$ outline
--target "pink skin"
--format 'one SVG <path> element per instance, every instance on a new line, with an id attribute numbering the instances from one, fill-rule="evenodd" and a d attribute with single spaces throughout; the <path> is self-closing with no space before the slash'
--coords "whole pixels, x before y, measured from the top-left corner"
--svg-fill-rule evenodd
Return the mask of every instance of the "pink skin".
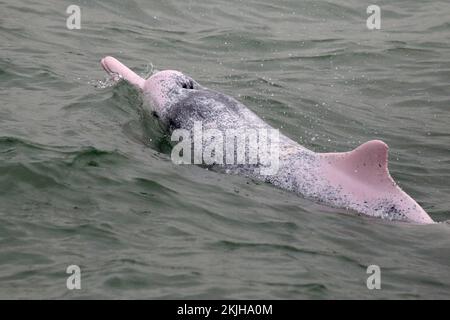
<path id="1" fill-rule="evenodd" d="M 329 185 L 342 187 L 345 192 L 352 200 L 354 210 L 361 212 L 362 210 L 361 204 L 370 208 L 376 207 L 380 199 L 389 199 L 399 209 L 401 209 L 408 213 L 408 220 L 412 222 L 423 224 L 433 223 L 433 221 L 420 205 L 400 188 L 391 177 L 388 170 L 388 146 L 383 142 L 379 140 L 373 140 L 363 144 L 352 151 L 341 153 L 327 153 L 319 154 L 321 157 L 321 170 L 325 178 L 323 181 Z"/>
<path id="2" fill-rule="evenodd" d="M 116 59 L 112 57 L 106 57 L 101 60 L 101 64 L 105 71 L 112 76 L 116 81 L 121 77 L 125 79 L 132 84 L 136 86 L 142 90 L 144 88 L 145 80 L 139 76 L 131 70 Z"/>
<path id="3" fill-rule="evenodd" d="M 345 206 L 355 211 L 371 216 L 379 216 L 375 211 L 381 200 L 386 201 L 407 214 L 406 221 L 421 224 L 429 224 L 434 222 L 418 203 L 403 191 L 399 187 L 391 177 L 388 170 L 388 147 L 383 141 L 373 140 L 363 144 L 352 151 L 340 153 L 317 153 L 317 171 L 318 177 L 316 181 L 318 189 L 325 190 L 332 188 L 339 191 L 348 202 Z M 178 85 L 176 79 L 184 75 L 178 71 L 168 70 L 156 73 L 146 80 L 142 78 L 113 57 L 105 57 L 101 62 L 104 69 L 117 80 L 121 77 L 141 90 L 150 101 L 152 106 L 162 111 L 170 101 L 169 96 L 170 91 Z"/>
<path id="4" fill-rule="evenodd" d="M 111 75 L 115 80 L 124 79 L 141 90 L 152 103 L 153 106 L 163 108 L 167 101 L 168 94 L 173 87 L 177 85 L 176 78 L 182 74 L 181 72 L 172 70 L 167 70 L 156 73 L 146 80 L 141 77 L 113 57 L 108 56 L 101 60 L 101 64 L 105 71 Z"/>

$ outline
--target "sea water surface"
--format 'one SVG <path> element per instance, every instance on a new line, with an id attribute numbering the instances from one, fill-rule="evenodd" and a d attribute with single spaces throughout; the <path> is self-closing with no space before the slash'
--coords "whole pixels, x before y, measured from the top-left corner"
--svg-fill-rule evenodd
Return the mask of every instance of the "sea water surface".
<path id="1" fill-rule="evenodd" d="M 412 0 L 381 0 L 381 30 L 369 30 L 366 25 L 368 1 L 236 0 L 182 1 L 107 0 L 89 1 L 55 1 L 0 0 L 0 298 L 65 299 L 75 298 L 138 299 L 177 298 L 338 299 L 449 298 L 450 286 L 450 73 L 450 5 L 449 1 Z M 145 106 L 137 91 L 124 82 L 113 87 L 99 63 L 101 57 L 112 54 L 144 77 L 163 69 L 179 69 L 206 86 L 237 98 L 275 128 L 308 148 L 318 152 L 348 151 L 371 139 L 381 139 L 390 146 L 390 172 L 401 187 L 418 201 L 438 224 L 422 226 L 371 219 L 313 203 L 294 194 L 244 177 L 224 175 L 193 166 L 178 166 L 171 162 L 164 133 L 143 110 Z M 368 265 L 381 267 L 381 290 L 369 290 L 366 285 Z M 68 5 L 78 5 L 81 10 L 81 30 L 66 28 Z M 81 267 L 81 290 L 67 290 L 68 265 Z"/>

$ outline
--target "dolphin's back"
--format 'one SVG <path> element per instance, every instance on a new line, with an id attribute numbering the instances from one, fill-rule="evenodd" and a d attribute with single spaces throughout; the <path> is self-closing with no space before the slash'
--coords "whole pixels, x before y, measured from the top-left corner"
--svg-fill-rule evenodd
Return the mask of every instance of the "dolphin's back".
<path id="1" fill-rule="evenodd" d="M 207 89 L 189 91 L 185 96 L 179 98 L 179 100 L 169 105 L 161 114 L 161 119 L 168 127 L 170 133 L 174 130 L 181 129 L 193 131 L 195 123 L 201 123 L 202 130 L 214 129 L 224 134 L 224 143 L 226 143 L 227 137 L 227 132 L 234 132 L 237 136 L 244 135 L 248 138 L 248 131 L 257 132 L 258 140 L 262 132 L 268 134 L 267 146 L 272 144 L 269 132 L 274 129 L 244 105 L 235 99 L 222 93 Z M 277 144 L 278 152 L 277 156 L 280 161 L 281 169 L 286 169 L 285 163 L 291 163 L 291 153 L 313 155 L 314 153 L 304 148 L 294 141 L 283 135 L 276 130 L 278 135 L 278 140 Z M 214 168 L 219 171 L 225 170 L 232 173 L 243 174 L 265 181 L 271 182 L 274 177 L 261 174 L 261 163 L 251 164 L 247 160 L 245 164 L 239 163 L 227 163 L 226 162 Z M 248 156 L 250 149 L 255 147 L 245 140 L 245 154 Z M 209 148 L 209 141 L 203 141 L 203 149 Z M 237 153 L 238 145 L 233 151 L 234 153 L 233 158 L 237 160 Z M 291 166 L 288 170 L 292 172 L 296 169 Z M 228 158 L 224 147 L 224 159 Z M 282 174 L 281 172 L 275 172 L 275 176 Z M 259 143 L 255 148 L 262 148 Z"/>
<path id="2" fill-rule="evenodd" d="M 194 122 L 202 122 L 203 128 L 213 128 L 223 131 L 232 129 L 249 128 L 272 128 L 246 107 L 234 98 L 213 90 L 193 90 L 173 104 L 168 107 L 163 118 L 169 125 L 171 130 L 180 128 L 190 130 L 193 126 Z"/>

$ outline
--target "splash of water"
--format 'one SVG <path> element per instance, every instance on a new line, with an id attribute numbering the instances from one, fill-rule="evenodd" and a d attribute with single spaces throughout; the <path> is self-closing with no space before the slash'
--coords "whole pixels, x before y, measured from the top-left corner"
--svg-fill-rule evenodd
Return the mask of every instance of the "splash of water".
<path id="1" fill-rule="evenodd" d="M 91 86 L 92 85 L 97 88 L 103 89 L 111 87 L 115 85 L 123 79 L 121 75 L 117 74 L 114 74 L 113 77 L 107 77 L 102 80 L 91 80 L 88 82 Z"/>

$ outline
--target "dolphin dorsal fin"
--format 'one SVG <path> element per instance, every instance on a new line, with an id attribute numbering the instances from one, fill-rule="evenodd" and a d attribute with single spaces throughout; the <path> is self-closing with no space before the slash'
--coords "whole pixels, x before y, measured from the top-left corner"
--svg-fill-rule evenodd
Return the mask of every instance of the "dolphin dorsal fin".
<path id="1" fill-rule="evenodd" d="M 380 140 L 371 140 L 348 152 L 338 153 L 326 153 L 320 154 L 321 160 L 319 167 L 324 189 L 328 191 L 335 201 L 343 201 L 347 207 L 372 216 L 381 216 L 389 219 L 410 221 L 420 223 L 432 223 L 433 221 L 420 205 L 400 188 L 392 178 L 388 170 L 388 146 Z"/>
<path id="2" fill-rule="evenodd" d="M 378 184 L 386 184 L 384 183 L 395 184 L 389 173 L 388 168 L 388 146 L 383 141 L 377 140 L 371 140 L 359 146 L 352 151 L 340 153 L 323 153 L 321 155 L 326 162 L 333 167 L 357 180 L 367 182 Z"/>
<path id="3" fill-rule="evenodd" d="M 118 75 L 133 85 L 137 87 L 142 90 L 144 88 L 145 80 L 116 59 L 110 56 L 107 56 L 101 60 L 101 64 L 105 71 L 112 76 L 116 76 Z"/>

